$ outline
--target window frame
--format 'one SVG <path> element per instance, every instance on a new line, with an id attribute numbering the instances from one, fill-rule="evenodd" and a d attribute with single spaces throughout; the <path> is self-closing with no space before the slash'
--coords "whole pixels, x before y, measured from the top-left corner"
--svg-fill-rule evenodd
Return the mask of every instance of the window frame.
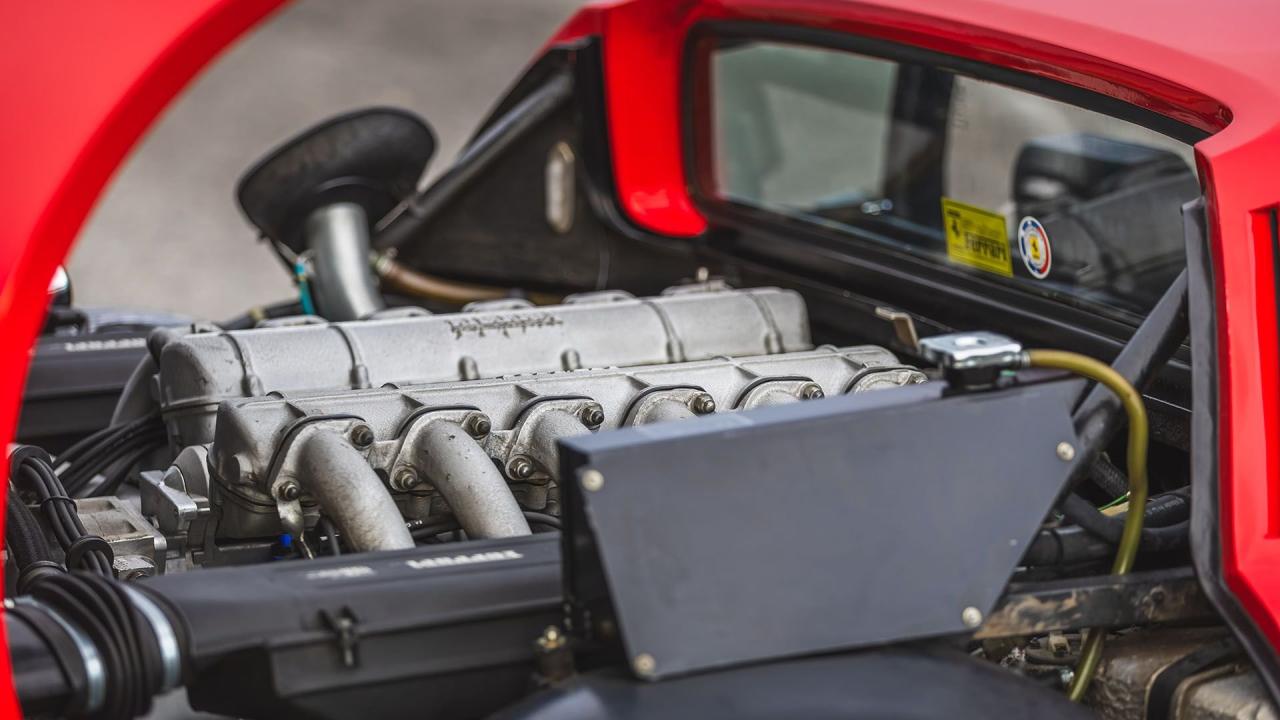
<path id="1" fill-rule="evenodd" d="M 795 248 L 779 248 L 778 258 L 795 258 L 806 248 L 829 261 L 835 256 L 864 271 L 888 272 L 906 281 L 916 278 L 933 289 L 951 289 L 964 299 L 986 298 L 1005 309 L 1022 305 L 1032 314 L 1076 324 L 1090 332 L 1117 339 L 1126 339 L 1144 315 L 1064 292 L 1037 292 L 1025 285 L 942 263 L 934 254 L 911 248 L 901 241 L 864 228 L 784 214 L 716 195 L 710 105 L 713 101 L 708 70 L 713 51 L 724 41 L 769 42 L 853 53 L 891 62 L 927 65 L 976 80 L 991 82 L 1125 121 L 1193 146 L 1212 134 L 1179 121 L 1110 96 L 1019 71 L 881 39 L 828 30 L 750 21 L 710 21 L 695 24 L 687 35 L 682 56 L 681 92 L 683 156 L 691 199 L 708 220 L 710 238 L 725 237 L 727 230 L 741 238 L 759 231 L 794 242 Z M 1205 179 L 1197 174 L 1203 198 Z M 745 243 L 758 250 L 760 243 Z"/>

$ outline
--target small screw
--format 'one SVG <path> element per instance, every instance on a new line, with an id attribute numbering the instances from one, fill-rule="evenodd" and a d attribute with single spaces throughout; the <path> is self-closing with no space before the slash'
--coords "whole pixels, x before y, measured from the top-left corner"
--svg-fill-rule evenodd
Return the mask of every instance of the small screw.
<path id="1" fill-rule="evenodd" d="M 581 476 L 581 482 L 584 489 L 591 492 L 599 491 L 603 487 L 604 481 L 604 476 L 597 470 L 590 469 L 583 472 Z"/>
<path id="2" fill-rule="evenodd" d="M 813 400 L 823 398 L 825 394 L 821 387 L 815 383 L 807 383 L 799 390 L 799 396 L 804 400 Z"/>
<path id="3" fill-rule="evenodd" d="M 566 640 L 564 636 L 556 626 L 547 626 L 537 641 L 538 648 L 544 651 L 549 651 L 558 649 L 562 647 L 566 644 Z"/>
<path id="4" fill-rule="evenodd" d="M 605 419 L 603 408 L 598 404 L 593 403 L 584 407 L 580 412 L 579 416 L 583 424 L 589 428 L 595 429 L 601 425 Z"/>
<path id="5" fill-rule="evenodd" d="M 704 415 L 716 412 L 716 403 L 713 397 L 707 393 L 701 393 L 693 398 L 690 403 L 690 409 L 695 413 L 699 415 Z"/>
<path id="6" fill-rule="evenodd" d="M 1075 449 L 1069 442 L 1060 442 L 1056 448 L 1056 453 L 1059 458 L 1060 459 L 1068 462 L 1073 460 L 1075 456 Z"/>
<path id="7" fill-rule="evenodd" d="M 983 618 L 982 612 L 976 607 L 970 606 L 963 609 L 961 619 L 964 625 L 968 628 L 977 628 L 982 624 Z"/>
<path id="8" fill-rule="evenodd" d="M 289 502 L 297 500 L 301 494 L 300 488 L 296 482 L 292 481 L 287 481 L 278 487 L 278 497 L 283 500 Z"/>
<path id="9" fill-rule="evenodd" d="M 464 424 L 465 431 L 471 436 L 476 439 L 480 439 L 487 436 L 492 431 L 491 422 L 488 417 L 481 413 L 477 413 L 468 416 Z"/>
<path id="10" fill-rule="evenodd" d="M 508 473 L 512 478 L 519 479 L 527 479 L 533 475 L 535 467 L 529 459 L 523 456 L 517 456 L 509 462 L 507 467 Z"/>
<path id="11" fill-rule="evenodd" d="M 360 449 L 364 449 L 372 445 L 375 439 L 373 431 L 368 425 L 358 424 L 351 429 L 350 436 L 351 441 L 354 446 Z"/>
<path id="12" fill-rule="evenodd" d="M 400 469 L 392 479 L 392 488 L 399 491 L 407 491 L 420 484 L 420 479 L 416 473 L 410 468 L 406 467 Z"/>
<path id="13" fill-rule="evenodd" d="M 652 676 L 656 668 L 656 661 L 649 653 L 641 653 L 636 655 L 633 661 L 633 668 L 636 674 L 642 677 L 648 677 Z"/>

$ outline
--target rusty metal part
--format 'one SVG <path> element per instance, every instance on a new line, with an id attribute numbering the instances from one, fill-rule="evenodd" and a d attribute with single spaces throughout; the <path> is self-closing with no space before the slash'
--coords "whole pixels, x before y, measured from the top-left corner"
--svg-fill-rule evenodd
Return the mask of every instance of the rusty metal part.
<path id="1" fill-rule="evenodd" d="M 469 283 L 447 279 L 419 272 L 398 261 L 388 254 L 382 254 L 375 260 L 374 269 L 381 281 L 384 289 L 415 297 L 452 304 L 460 305 L 476 301 L 502 299 L 510 296 L 511 288 Z M 529 293 L 525 296 L 536 304 L 543 305 L 559 303 L 562 298 L 558 295 L 543 293 Z"/>
<path id="2" fill-rule="evenodd" d="M 1106 576 L 1030 584 L 1012 585 L 974 637 L 978 639 L 1046 634 L 1052 631 L 1093 627 L 1114 628 L 1162 622 L 1212 619 L 1217 617 L 1189 567 L 1174 570 L 1137 573 L 1124 576 Z"/>

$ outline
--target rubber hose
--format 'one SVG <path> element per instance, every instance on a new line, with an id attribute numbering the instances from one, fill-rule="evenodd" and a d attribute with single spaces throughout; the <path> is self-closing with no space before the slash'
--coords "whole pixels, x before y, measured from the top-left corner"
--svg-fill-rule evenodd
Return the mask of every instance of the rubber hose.
<path id="1" fill-rule="evenodd" d="M 1082 523 L 1041 530 L 1029 547 L 1022 560 L 1023 565 L 1034 567 L 1069 565 L 1094 561 L 1113 555 L 1122 530 L 1124 518 L 1105 515 L 1081 499 L 1088 512 L 1106 526 L 1105 532 L 1092 531 Z M 1151 498 L 1145 512 L 1145 526 L 1142 535 L 1141 551 L 1164 551 L 1185 547 L 1188 541 L 1189 507 L 1186 496 L 1179 493 L 1170 493 Z M 1073 514 L 1067 513 L 1068 519 L 1074 520 Z"/>
<path id="2" fill-rule="evenodd" d="M 502 299 L 511 297 L 511 288 L 468 283 L 447 279 L 419 272 L 396 260 L 388 254 L 383 254 L 375 261 L 374 270 L 381 280 L 384 288 L 407 295 L 448 304 L 459 305 L 477 301 Z M 556 295 L 543 293 L 530 293 L 525 296 L 535 304 L 542 305 L 558 303 L 562 298 Z"/>
<path id="3" fill-rule="evenodd" d="M 1087 356 L 1072 352 L 1049 350 L 1028 350 L 1025 355 L 1028 367 L 1050 368 L 1069 371 L 1091 379 L 1108 388 L 1120 399 L 1129 421 L 1126 463 L 1129 473 L 1128 497 L 1131 509 L 1143 508 L 1143 512 L 1130 511 L 1126 516 L 1111 572 L 1116 575 L 1127 574 L 1132 568 L 1142 537 L 1143 522 L 1148 491 L 1147 462 L 1149 431 L 1148 420 L 1141 394 L 1121 375 L 1106 364 Z M 1100 662 L 1105 631 L 1091 630 L 1087 634 L 1082 650 L 1081 659 L 1068 692 L 1070 699 L 1079 702 L 1083 697 Z"/>
<path id="4" fill-rule="evenodd" d="M 1144 527 L 1141 532 L 1141 550 L 1156 552 L 1169 550 L 1184 546 L 1187 538 L 1189 507 L 1181 496 L 1171 496 L 1176 499 L 1150 503 L 1145 513 L 1147 522 L 1157 527 Z M 1092 534 L 1116 546 L 1122 539 L 1123 529 L 1127 517 L 1110 517 L 1102 513 L 1087 501 L 1075 495 L 1068 495 L 1060 506 L 1065 517 Z"/>
<path id="5" fill-rule="evenodd" d="M 1099 454 L 1090 470 L 1090 477 L 1098 487 L 1102 488 L 1110 497 L 1121 497 L 1128 489 L 1128 479 L 1122 471 L 1118 468 L 1103 454 Z"/>

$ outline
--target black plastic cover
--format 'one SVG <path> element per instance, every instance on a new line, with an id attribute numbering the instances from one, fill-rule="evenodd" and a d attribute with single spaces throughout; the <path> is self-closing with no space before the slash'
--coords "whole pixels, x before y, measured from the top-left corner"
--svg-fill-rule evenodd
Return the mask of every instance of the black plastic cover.
<path id="1" fill-rule="evenodd" d="M 39 445 L 53 452 L 59 451 L 79 437 L 107 426 L 121 394 L 135 368 L 147 353 L 146 342 L 147 332 L 109 332 L 69 336 L 48 336 L 39 338 L 34 346 L 24 396 L 17 436 L 21 442 Z"/>
<path id="2" fill-rule="evenodd" d="M 410 550 L 231 568 L 162 576 L 138 583 L 181 617 L 189 640 L 188 696 L 194 708 L 243 717 L 374 717 L 402 715 L 414 707 L 438 718 L 483 716 L 524 695 L 534 672 L 534 641 L 545 627 L 561 620 L 559 541 L 554 533 L 517 538 L 426 546 Z"/>
<path id="3" fill-rule="evenodd" d="M 1069 412 L 1078 384 L 1054 382 L 985 393 L 946 396 L 942 382 L 574 438 L 563 443 L 561 477 L 577 479 L 566 485 L 566 593 L 579 626 L 598 626 L 613 614 L 628 658 L 649 655 L 653 679 L 730 665 L 963 632 L 966 607 L 989 613 L 1076 464 L 1059 458 L 1058 443 L 1077 443 Z M 582 476 L 588 468 L 604 475 L 600 490 L 583 490 Z"/>

